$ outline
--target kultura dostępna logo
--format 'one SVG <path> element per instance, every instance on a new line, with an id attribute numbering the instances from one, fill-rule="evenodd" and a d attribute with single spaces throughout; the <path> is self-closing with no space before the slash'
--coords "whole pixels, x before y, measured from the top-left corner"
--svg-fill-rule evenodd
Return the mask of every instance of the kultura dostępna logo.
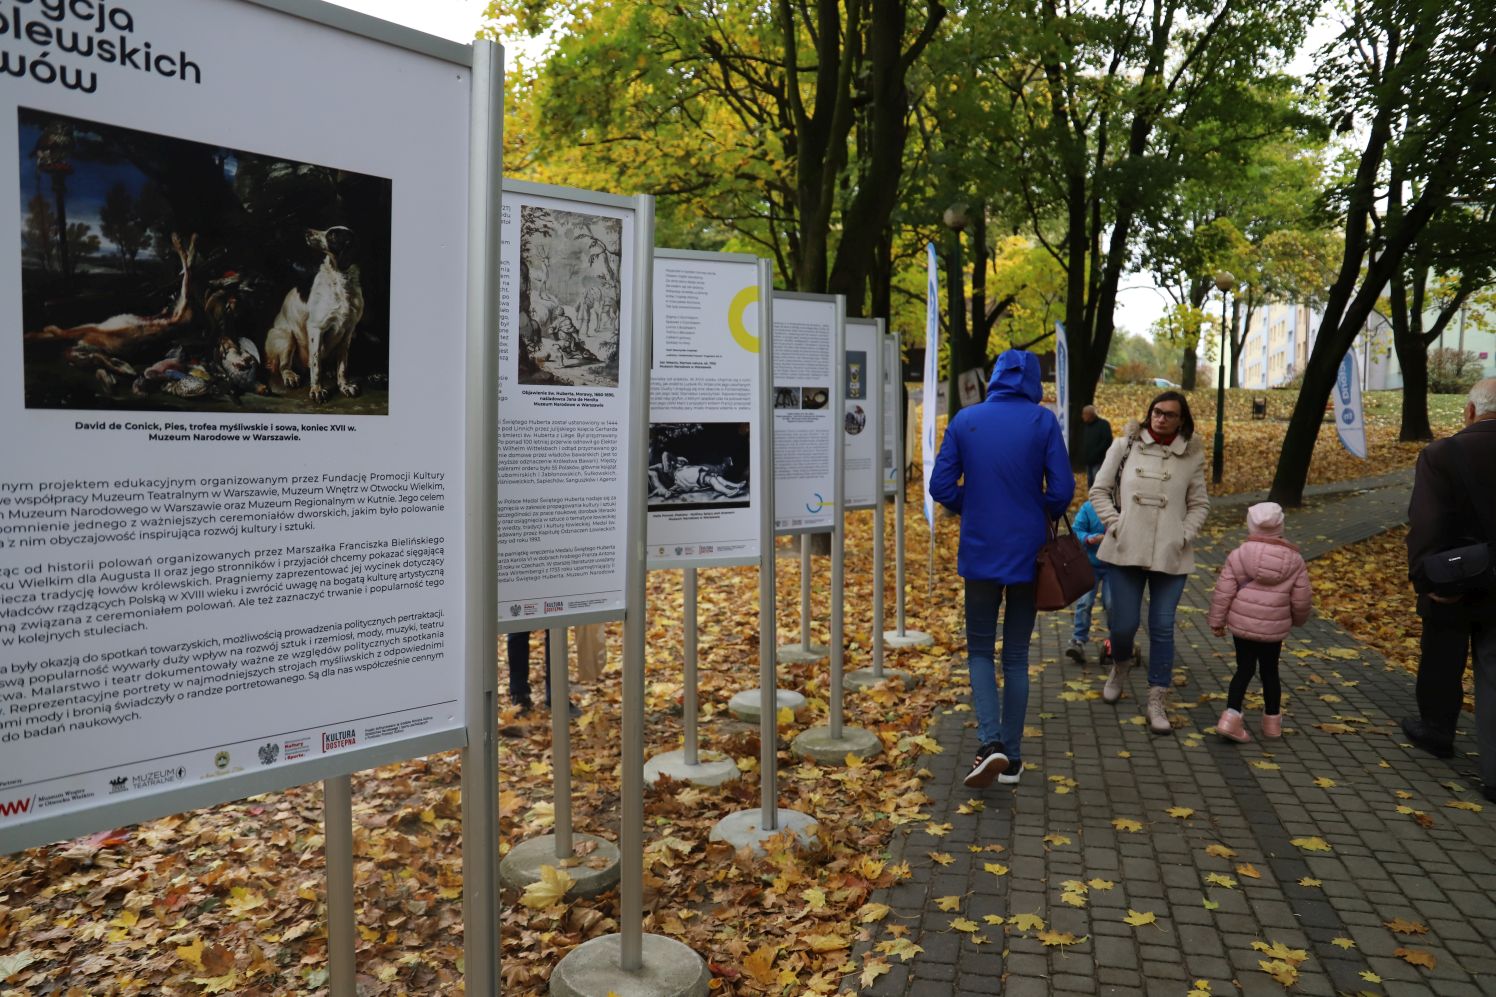
<path id="1" fill-rule="evenodd" d="M 347 729 L 329 733 L 324 731 L 321 735 L 321 748 L 323 753 L 356 745 L 356 729 Z"/>

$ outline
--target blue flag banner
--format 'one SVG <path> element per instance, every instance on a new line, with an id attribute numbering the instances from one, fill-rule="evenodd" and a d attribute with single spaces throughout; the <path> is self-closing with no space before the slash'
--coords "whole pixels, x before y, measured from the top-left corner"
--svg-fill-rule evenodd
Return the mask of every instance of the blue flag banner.
<path id="1" fill-rule="evenodd" d="M 1353 350 L 1342 359 L 1334 389 L 1335 423 L 1340 441 L 1347 451 L 1358 458 L 1365 459 L 1368 455 L 1359 375 Z"/>
<path id="2" fill-rule="evenodd" d="M 939 392 L 938 360 L 939 346 L 939 286 L 937 252 L 932 241 L 927 246 L 927 316 L 923 392 L 922 433 L 922 470 L 924 486 L 924 512 L 932 533 L 935 528 L 935 504 L 929 493 L 929 485 L 937 453 L 936 426 Z"/>
<path id="3" fill-rule="evenodd" d="M 1068 452 L 1069 441 L 1068 426 L 1069 396 L 1068 343 L 1064 324 L 1057 321 L 1055 325 L 1056 339 L 1056 364 L 1055 369 L 1056 385 L 1057 415 L 1063 439 Z"/>

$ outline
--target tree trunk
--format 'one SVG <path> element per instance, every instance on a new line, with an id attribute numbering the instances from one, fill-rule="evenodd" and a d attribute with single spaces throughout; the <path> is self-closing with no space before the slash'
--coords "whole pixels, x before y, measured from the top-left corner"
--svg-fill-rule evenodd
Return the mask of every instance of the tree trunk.
<path id="1" fill-rule="evenodd" d="M 961 263 L 961 247 L 960 232 L 951 231 L 950 247 L 946 255 L 947 314 L 948 372 L 948 416 L 953 418 L 960 409 L 959 377 L 967 362 L 969 350 L 969 338 L 967 332 L 965 286 Z"/>
<path id="2" fill-rule="evenodd" d="M 1420 342 L 1411 342 L 1408 336 L 1394 336 L 1394 345 L 1403 374 L 1401 417 L 1399 440 L 1403 442 L 1427 441 L 1433 438 L 1428 412 L 1428 361 L 1426 347 Z"/>
<path id="3" fill-rule="evenodd" d="M 1183 390 L 1190 391 L 1196 389 L 1198 372 L 1198 354 L 1195 347 L 1191 346 L 1183 350 L 1181 361 L 1181 386 Z"/>

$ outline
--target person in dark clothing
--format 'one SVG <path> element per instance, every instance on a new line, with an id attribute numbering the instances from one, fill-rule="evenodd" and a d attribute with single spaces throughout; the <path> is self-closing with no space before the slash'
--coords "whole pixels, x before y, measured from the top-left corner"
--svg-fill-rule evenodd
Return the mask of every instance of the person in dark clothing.
<path id="1" fill-rule="evenodd" d="M 1108 421 L 1100 417 L 1093 405 L 1086 405 L 1082 412 L 1082 452 L 1087 471 L 1087 484 L 1088 488 L 1094 485 L 1096 475 L 1113 441 L 1112 429 Z"/>
<path id="2" fill-rule="evenodd" d="M 1484 796 L 1496 803 L 1496 588 L 1462 593 L 1439 591 L 1425 576 L 1421 564 L 1428 555 L 1480 541 L 1496 544 L 1496 378 L 1487 378 L 1472 388 L 1465 410 L 1466 427 L 1452 437 L 1429 444 L 1418 458 L 1410 503 L 1408 538 L 1409 576 L 1418 594 L 1418 612 L 1425 622 L 1416 692 L 1420 716 L 1403 718 L 1402 729 L 1415 745 L 1440 757 L 1451 757 L 1457 719 L 1463 703 L 1462 676 L 1468 656 L 1474 660 L 1477 746 Z"/>
<path id="3" fill-rule="evenodd" d="M 507 639 L 508 682 L 511 701 L 520 706 L 522 714 L 529 713 L 533 708 L 530 680 L 530 632 L 521 631 L 508 634 Z M 552 700 L 550 664 L 551 660 L 550 630 L 544 630 L 544 659 L 545 703 L 548 708 Z M 579 709 L 572 703 L 568 702 L 568 713 L 573 717 L 581 715 Z"/>
<path id="4" fill-rule="evenodd" d="M 1021 748 L 1029 691 L 1029 647 L 1036 616 L 1034 587 L 1037 553 L 1049 534 L 1050 524 L 1064 513 L 1073 495 L 1074 483 L 1056 415 L 1039 404 L 1042 398 L 1038 357 L 1024 350 L 1007 350 L 997 357 L 985 402 L 963 408 L 949 423 L 928 484 L 931 498 L 961 516 L 957 571 L 964 580 L 969 672 L 980 745 L 964 786 L 983 789 L 995 780 L 1008 785 L 1019 783 L 1023 767 Z M 998 688 L 994 656 L 1000 607 L 1002 611 L 1002 690 Z"/>

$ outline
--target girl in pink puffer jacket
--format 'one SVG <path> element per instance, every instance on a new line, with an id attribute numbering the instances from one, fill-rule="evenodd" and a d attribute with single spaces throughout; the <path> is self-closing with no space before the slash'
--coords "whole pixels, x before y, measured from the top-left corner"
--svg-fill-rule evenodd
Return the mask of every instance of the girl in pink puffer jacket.
<path id="1" fill-rule="evenodd" d="M 1237 671 L 1230 684 L 1227 705 L 1216 726 L 1221 737 L 1242 743 L 1252 740 L 1241 715 L 1246 689 L 1256 670 L 1262 672 L 1264 707 L 1261 730 L 1265 738 L 1281 737 L 1281 689 L 1278 668 L 1283 640 L 1294 626 L 1304 625 L 1310 615 L 1312 594 L 1307 567 L 1296 546 L 1283 538 L 1284 511 L 1277 503 L 1265 502 L 1251 506 L 1247 511 L 1248 539 L 1228 556 L 1212 596 L 1208 622 L 1216 636 L 1223 636 L 1228 628 L 1232 633 L 1237 655 Z"/>

